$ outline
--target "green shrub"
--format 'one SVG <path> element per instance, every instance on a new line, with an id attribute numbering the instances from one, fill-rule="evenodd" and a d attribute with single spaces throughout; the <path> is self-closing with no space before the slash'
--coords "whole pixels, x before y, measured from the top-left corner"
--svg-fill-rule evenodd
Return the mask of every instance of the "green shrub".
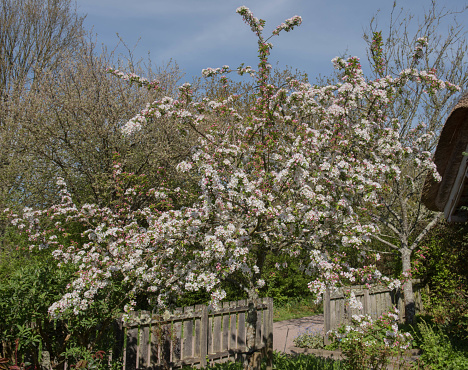
<path id="1" fill-rule="evenodd" d="M 66 288 L 74 276 L 75 270 L 73 266 L 63 265 L 59 268 L 47 249 L 31 252 L 27 248 L 11 249 L 0 251 L 0 344 L 0 356 L 12 360 L 14 356 L 15 343 L 18 339 L 18 363 L 30 362 L 37 367 L 45 350 L 49 353 L 52 364 L 56 366 L 67 359 L 70 366 L 84 360 L 96 367 L 99 362 L 95 354 L 110 350 L 113 344 L 113 334 L 112 323 L 116 314 L 115 295 L 102 296 L 93 303 L 86 315 L 71 316 L 65 319 L 52 319 L 48 313 L 48 308 L 66 292 Z M 113 288 L 117 291 L 120 289 L 116 284 Z"/>
<path id="2" fill-rule="evenodd" d="M 468 258 L 468 225 L 442 223 L 428 234 L 424 241 L 424 246 L 417 254 L 421 256 L 417 264 L 418 268 L 417 274 L 429 288 L 429 292 L 423 292 L 423 303 L 426 314 L 432 316 L 434 321 L 441 326 L 448 335 L 459 340 L 468 340 L 468 270 L 465 265 Z"/>
<path id="3" fill-rule="evenodd" d="M 441 369 L 463 370 L 468 369 L 468 351 L 465 346 L 464 350 L 456 348 L 453 344 L 450 339 L 441 329 L 434 325 L 432 325 L 421 319 L 417 326 L 419 334 L 416 337 L 417 345 L 421 348 L 423 352 L 420 358 L 420 365 L 434 370 Z"/>
<path id="4" fill-rule="evenodd" d="M 330 348 L 339 348 L 342 352 L 347 368 L 353 370 L 382 369 L 386 369 L 392 357 L 401 363 L 402 361 L 403 352 L 410 347 L 412 338 L 409 333 L 401 333 L 396 323 L 398 319 L 398 310 L 394 312 L 389 312 L 382 315 L 378 318 L 374 320 L 368 315 L 353 315 L 351 324 L 342 324 L 337 330 L 330 333 L 330 338 L 333 342 Z"/>
<path id="5" fill-rule="evenodd" d="M 277 352 L 274 352 L 273 361 L 273 369 L 286 370 L 337 370 L 344 369 L 342 362 L 330 359 L 323 358 L 312 355 L 301 354 L 297 355 L 289 355 Z M 243 366 L 241 362 L 228 362 L 223 364 L 215 364 L 204 369 L 233 370 L 242 370 Z M 261 370 L 266 369 L 266 363 L 262 362 Z M 188 366 L 186 369 L 191 369 Z"/>
<path id="6" fill-rule="evenodd" d="M 314 331 L 309 328 L 303 332 L 299 334 L 296 338 L 294 338 L 293 342 L 295 346 L 300 348 L 323 349 L 325 346 L 322 331 Z"/>

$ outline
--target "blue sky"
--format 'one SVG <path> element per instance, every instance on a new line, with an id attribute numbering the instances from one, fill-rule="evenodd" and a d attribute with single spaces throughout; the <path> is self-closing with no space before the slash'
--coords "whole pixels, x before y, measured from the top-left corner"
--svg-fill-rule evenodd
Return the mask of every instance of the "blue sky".
<path id="1" fill-rule="evenodd" d="M 97 33 L 97 41 L 112 50 L 118 42 L 117 32 L 131 48 L 139 41 L 134 53 L 137 59 L 147 57 L 149 51 L 154 64 L 161 65 L 173 59 L 186 74 L 185 80 L 191 81 L 192 76 L 199 76 L 203 67 L 220 67 L 226 64 L 234 68 L 243 62 L 249 65 L 256 66 L 256 37 L 235 11 L 237 7 L 244 5 L 250 8 L 254 15 L 267 21 L 264 34 L 269 35 L 273 29 L 287 18 L 300 14 L 304 24 L 288 33 L 283 32 L 271 40 L 274 46 L 270 62 L 274 65 L 278 60 L 281 66 L 288 65 L 308 73 L 312 80 L 320 74 L 327 75 L 332 71 L 331 59 L 346 52 L 365 59 L 365 44 L 362 38 L 363 30 L 367 28 L 370 20 L 376 13 L 383 30 L 388 23 L 393 0 L 204 0 L 77 0 L 78 13 L 87 15 L 85 26 Z M 421 18 L 430 4 L 431 0 L 399 0 L 398 8 L 403 7 Z M 458 9 L 468 4 L 468 0 L 437 0 L 437 4 L 448 9 Z M 468 11 L 459 18 L 461 22 L 468 25 Z"/>

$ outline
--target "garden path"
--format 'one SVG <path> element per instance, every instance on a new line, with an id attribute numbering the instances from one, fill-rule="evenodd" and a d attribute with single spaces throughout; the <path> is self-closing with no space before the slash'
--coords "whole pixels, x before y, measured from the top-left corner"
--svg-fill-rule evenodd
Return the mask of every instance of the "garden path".
<path id="1" fill-rule="evenodd" d="M 273 325 L 273 349 L 280 352 L 291 353 L 289 348 L 294 346 L 293 341 L 298 335 L 306 331 L 323 333 L 324 327 L 324 316 L 322 314 L 313 316 L 276 322 Z"/>

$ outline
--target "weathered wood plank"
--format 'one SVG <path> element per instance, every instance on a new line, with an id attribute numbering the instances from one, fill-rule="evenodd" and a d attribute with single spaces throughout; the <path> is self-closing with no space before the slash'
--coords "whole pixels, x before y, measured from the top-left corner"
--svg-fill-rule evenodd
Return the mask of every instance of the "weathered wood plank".
<path id="1" fill-rule="evenodd" d="M 125 356 L 125 362 L 126 370 L 137 370 L 137 361 L 138 339 L 138 328 L 133 328 L 128 330 L 127 331 L 127 342 Z"/>
<path id="2" fill-rule="evenodd" d="M 149 366 L 149 356 L 150 352 L 149 347 L 150 346 L 149 339 L 149 326 L 145 326 L 140 328 L 140 335 L 138 359 L 138 368 L 145 368 Z"/>
<path id="3" fill-rule="evenodd" d="M 172 330 L 171 326 L 168 322 L 167 324 L 162 325 L 162 344 L 160 352 L 160 364 L 164 367 L 168 367 L 171 361 L 171 340 Z"/>
<path id="4" fill-rule="evenodd" d="M 212 343 L 212 353 L 216 353 L 220 352 L 221 348 L 221 325 L 222 317 L 220 314 L 216 314 L 213 318 L 213 322 Z"/>
<path id="5" fill-rule="evenodd" d="M 262 345 L 262 325 L 263 313 L 263 309 L 257 309 L 257 313 L 256 330 L 255 344 L 258 348 L 259 347 Z"/>
<path id="6" fill-rule="evenodd" d="M 172 349 L 172 356 L 171 361 L 176 362 L 180 361 L 182 352 L 182 320 L 178 320 L 173 322 L 173 326 L 172 328 L 173 332 Z M 182 314 L 184 309 L 180 308 L 176 308 L 174 312 L 175 312 L 176 316 L 178 314 Z"/>
<path id="7" fill-rule="evenodd" d="M 160 365 L 160 352 L 162 341 L 162 333 L 160 325 L 154 324 L 152 324 L 151 329 L 151 337 L 150 341 L 151 345 L 150 354 L 150 366 Z"/>
<path id="8" fill-rule="evenodd" d="M 204 305 L 201 314 L 201 320 L 200 343 L 200 363 L 203 368 L 207 365 L 206 357 L 208 353 L 208 331 L 207 329 L 209 324 L 208 315 L 208 307 Z"/>
<path id="9" fill-rule="evenodd" d="M 203 305 L 196 305 L 195 308 L 195 312 L 197 313 L 197 317 L 195 317 L 195 323 L 194 321 L 195 329 L 195 336 L 194 351 L 193 353 L 194 357 L 199 357 L 201 353 L 201 331 L 202 329 L 201 322 L 203 314 Z"/>
<path id="10" fill-rule="evenodd" d="M 230 324 L 230 315 L 226 313 L 227 314 L 223 314 L 222 329 L 222 343 L 221 350 L 226 352 L 229 348 L 229 344 Z M 229 308 L 230 304 L 230 302 L 223 302 L 223 308 Z"/>
<path id="11" fill-rule="evenodd" d="M 211 313 L 210 313 L 208 317 L 208 327 L 206 328 L 207 334 L 207 352 L 208 354 L 212 354 L 213 352 L 212 348 L 213 344 L 213 317 Z"/>
<path id="12" fill-rule="evenodd" d="M 182 358 L 186 358 L 193 357 L 193 330 L 194 328 L 193 323 L 193 319 L 185 319 L 183 323 L 184 330 L 183 353 L 183 354 Z M 194 310 L 194 309 L 194 306 L 186 307 L 184 309 L 184 313 L 187 314 L 193 314 Z"/>
<path id="13" fill-rule="evenodd" d="M 331 329 L 331 309 L 330 304 L 331 306 L 330 297 L 330 292 L 329 288 L 326 288 L 324 295 L 323 301 L 324 319 L 324 328 L 325 334 L 329 332 Z M 325 344 L 329 344 L 329 341 L 328 336 L 325 336 Z"/>
<path id="14" fill-rule="evenodd" d="M 245 350 L 246 346 L 246 329 L 245 331 L 246 325 L 245 327 L 246 323 L 245 321 L 246 317 L 245 311 L 242 311 L 238 313 L 237 334 L 237 349 Z M 238 301 L 239 306 L 247 306 L 246 301 L 247 300 L 242 300 Z"/>
<path id="15" fill-rule="evenodd" d="M 235 313 L 233 311 L 230 315 L 230 320 L 229 341 L 229 349 L 233 350 L 237 348 L 237 316 L 239 316 Z M 230 302 L 231 306 L 236 304 L 236 302 Z"/>
<path id="16" fill-rule="evenodd" d="M 266 298 L 267 310 L 265 311 L 266 315 L 264 317 L 265 321 L 264 330 L 263 334 L 264 338 L 263 342 L 266 347 L 266 354 L 267 358 L 266 363 L 266 370 L 272 370 L 273 366 L 273 298 Z"/>

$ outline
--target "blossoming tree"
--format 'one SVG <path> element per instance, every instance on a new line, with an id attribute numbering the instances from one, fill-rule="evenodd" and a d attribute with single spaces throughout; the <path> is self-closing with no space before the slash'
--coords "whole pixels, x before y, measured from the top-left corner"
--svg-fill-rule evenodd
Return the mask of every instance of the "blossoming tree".
<path id="1" fill-rule="evenodd" d="M 163 117 L 172 119 L 175 127 L 199 131 L 200 139 L 191 156 L 178 165 L 178 169 L 200 179 L 197 200 L 189 207 L 173 208 L 172 196 L 184 196 L 184 189 L 153 188 L 149 193 L 155 198 L 155 207 L 134 211 L 131 206 L 133 198 L 138 196 L 142 189 L 122 186 L 119 207 L 100 208 L 94 205 L 75 205 L 61 182 L 63 203 L 46 211 L 27 211 L 13 222 L 29 231 L 32 248 L 48 246 L 60 262 L 76 264 L 77 277 L 70 285 L 70 291 L 49 308 L 52 316 L 84 312 L 97 296 L 117 281 L 126 289 L 122 300 L 126 312 L 135 304 L 131 295 L 141 292 L 154 296 L 159 306 L 164 307 L 172 296 L 203 289 L 211 293 L 211 304 L 215 306 L 226 296 L 220 283 L 226 280 L 243 288 L 251 302 L 258 298 L 258 289 L 264 285 L 263 271 L 266 254 L 289 254 L 303 260 L 304 269 L 318 269 L 320 278 L 310 283 L 310 289 L 320 295 L 326 286 L 333 287 L 348 282 L 397 284 L 379 273 L 374 266 L 352 267 L 345 263 L 347 250 L 361 247 L 377 229 L 365 211 L 378 205 L 382 179 L 399 176 L 398 160 L 407 151 L 397 141 L 398 121 L 388 124 L 382 108 L 391 102 L 396 88 L 408 83 L 426 83 L 422 73 L 416 70 L 405 71 L 397 78 L 388 77 L 366 81 L 357 58 L 335 58 L 332 63 L 343 72 L 343 82 L 322 88 L 290 80 L 288 88 L 279 88 L 268 83 L 269 69 L 268 58 L 272 45 L 263 35 L 264 20 L 255 18 L 248 8 L 240 7 L 237 11 L 258 37 L 259 62 L 257 70 L 240 67 L 233 71 L 227 66 L 202 71 L 207 76 L 232 72 L 247 73 L 257 80 L 258 90 L 255 94 L 255 105 L 249 114 L 242 116 L 233 106 L 238 96 L 212 101 L 205 99 L 194 100 L 190 84 L 181 85 L 179 97 L 166 97 L 150 104 L 122 128 L 125 135 L 138 135 L 148 122 Z M 255 353 L 255 334 L 256 312 L 251 304 L 247 320 L 247 344 L 251 354 Z M 64 229 L 64 223 L 74 221 L 86 228 L 79 242 L 70 240 Z M 273 30 L 272 37 L 300 25 L 302 19 L 295 15 Z M 110 69 L 113 74 L 150 88 L 157 88 L 157 83 Z M 45 229 L 39 226 L 41 217 L 46 215 L 52 222 L 52 227 Z M 436 175 L 433 164 L 421 152 L 426 167 Z M 120 166 L 116 165 L 116 182 L 122 175 Z M 212 124 L 208 130 L 200 130 L 208 121 Z M 252 356 L 249 367 L 254 365 L 256 356 Z M 438 87 L 429 83 L 429 89 Z"/>
<path id="2" fill-rule="evenodd" d="M 398 159 L 399 177 L 389 178 L 385 185 L 392 190 L 379 197 L 383 206 L 373 210 L 371 214 L 381 227 L 379 232 L 372 235 L 375 241 L 369 249 L 397 256 L 401 264 L 404 280 L 403 287 L 405 302 L 405 313 L 407 322 L 412 322 L 415 312 L 415 307 L 411 275 L 411 260 L 414 251 L 418 250 L 428 232 L 438 224 L 443 214 L 430 211 L 423 205 L 421 197 L 428 166 L 436 146 L 440 131 L 459 96 L 453 92 L 466 87 L 468 80 L 468 70 L 466 59 L 468 45 L 464 36 L 465 31 L 463 25 L 456 20 L 467 8 L 456 11 L 441 7 L 435 1 L 428 6 L 422 16 L 415 17 L 411 14 L 399 11 L 395 1 L 389 20 L 388 28 L 382 30 L 375 17 L 371 21 L 369 29 L 364 35 L 369 47 L 368 59 L 371 73 L 378 79 L 388 75 L 396 76 L 403 70 L 419 68 L 426 71 L 420 73 L 420 77 L 425 79 L 425 84 L 403 86 L 398 89 L 392 102 L 384 110 L 389 118 L 397 118 L 400 123 L 398 140 L 405 149 L 406 155 Z M 427 91 L 427 84 L 438 85 L 436 89 Z M 446 84 L 439 78 L 445 78 L 458 85 Z"/>

